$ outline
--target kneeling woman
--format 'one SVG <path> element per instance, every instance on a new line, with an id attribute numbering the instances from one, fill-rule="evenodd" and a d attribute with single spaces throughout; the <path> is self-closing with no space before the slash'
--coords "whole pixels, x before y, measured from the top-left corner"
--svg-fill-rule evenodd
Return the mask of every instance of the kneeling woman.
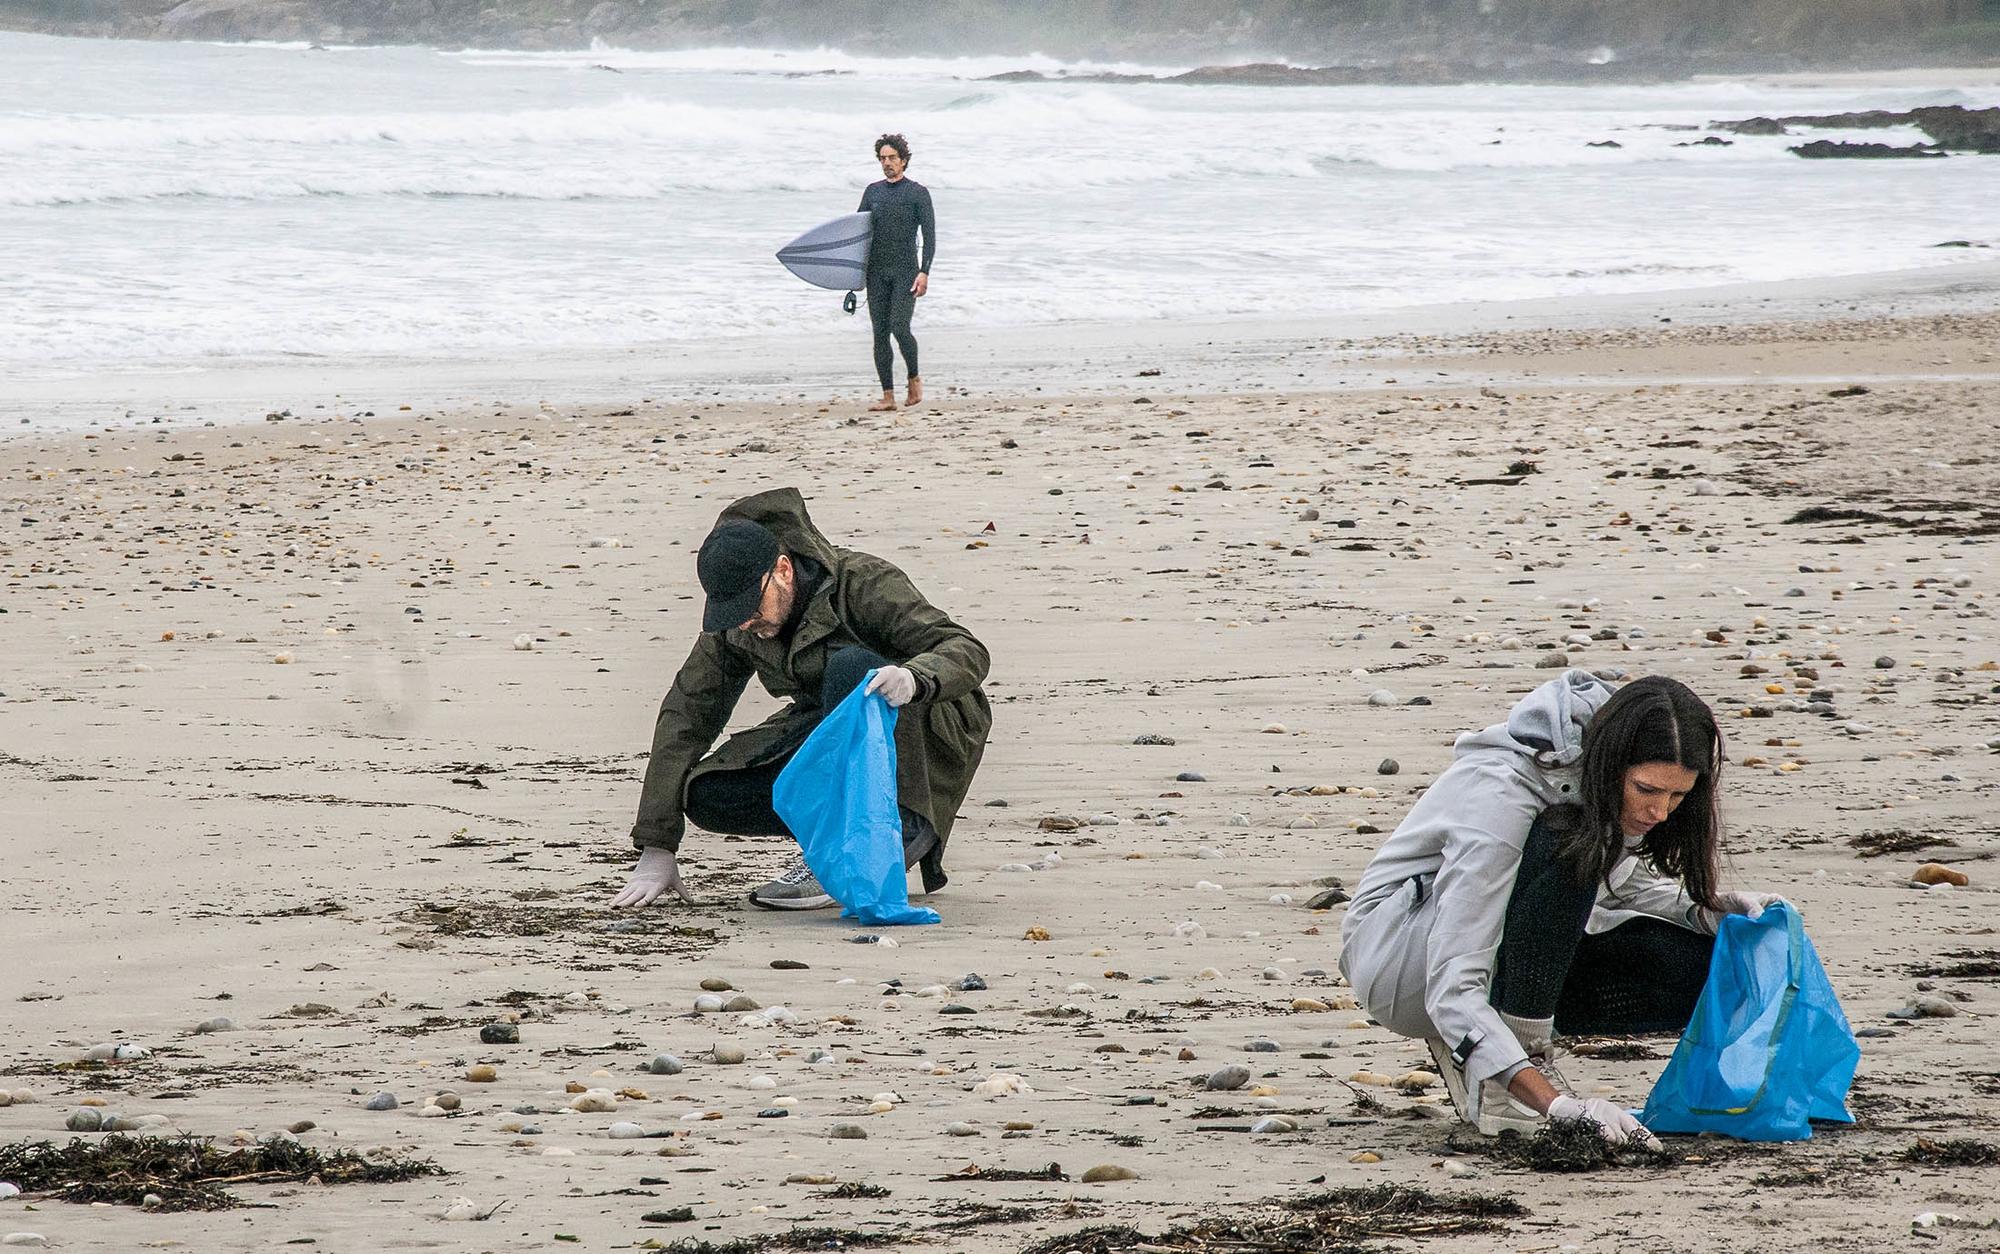
<path id="1" fill-rule="evenodd" d="M 1595 1120 L 1613 1143 L 1655 1140 L 1629 1113 L 1608 1100 L 1571 1095 L 1553 1067 L 1552 1035 L 1664 1032 L 1685 1029 L 1704 984 L 1718 923 L 1724 913 L 1757 914 L 1778 896 L 1718 890 L 1720 734 L 1713 713 L 1685 684 L 1654 676 L 1615 688 L 1585 671 L 1571 670 L 1521 699 L 1503 723 L 1458 738 L 1454 763 L 1436 780 L 1368 865 L 1343 921 L 1341 967 L 1361 1003 L 1384 1027 L 1428 1042 L 1460 1114 L 1490 1136 L 1508 1128 L 1530 1132 L 1546 1118 Z"/>

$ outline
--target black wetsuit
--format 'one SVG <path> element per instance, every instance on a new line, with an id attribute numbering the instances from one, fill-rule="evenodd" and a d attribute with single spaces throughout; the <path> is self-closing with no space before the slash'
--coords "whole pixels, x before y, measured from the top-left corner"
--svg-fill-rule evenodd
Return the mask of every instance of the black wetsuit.
<path id="1" fill-rule="evenodd" d="M 865 188 L 858 210 L 872 212 L 872 239 L 866 278 L 876 366 L 882 389 L 886 392 L 893 390 L 891 335 L 901 350 L 909 376 L 919 376 L 918 345 L 910 327 L 915 298 L 910 289 L 918 273 L 929 273 L 935 251 L 935 217 L 929 192 L 922 185 L 906 177 L 895 181 L 879 180 Z M 920 228 L 923 235 L 922 256 L 918 258 L 917 235 Z"/>

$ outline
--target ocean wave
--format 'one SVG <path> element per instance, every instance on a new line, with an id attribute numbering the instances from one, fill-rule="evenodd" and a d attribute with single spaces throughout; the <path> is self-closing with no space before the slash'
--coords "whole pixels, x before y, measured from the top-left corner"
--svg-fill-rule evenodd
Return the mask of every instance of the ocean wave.
<path id="1" fill-rule="evenodd" d="M 465 50 L 439 52 L 439 56 L 470 65 L 571 70 L 607 66 L 614 69 L 793 76 L 843 74 L 891 79 L 981 79 L 1004 73 L 1030 71 L 1050 76 L 1102 74 L 1169 76 L 1187 71 L 1191 66 L 1068 60 L 1035 53 L 947 57 L 859 55 L 828 46 L 805 50 L 738 47 L 715 47 L 673 50 L 634 50 L 596 40 L 588 51 Z"/>

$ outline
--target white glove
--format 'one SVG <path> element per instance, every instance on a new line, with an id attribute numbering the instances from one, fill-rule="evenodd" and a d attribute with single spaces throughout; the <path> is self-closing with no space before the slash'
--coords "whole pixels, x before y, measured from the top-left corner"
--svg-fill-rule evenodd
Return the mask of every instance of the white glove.
<path id="1" fill-rule="evenodd" d="M 1616 1146 L 1634 1143 L 1654 1152 L 1660 1152 L 1662 1147 L 1657 1138 L 1626 1110 L 1603 1098 L 1581 1099 L 1568 1094 L 1559 1094 L 1546 1111 L 1550 1119 L 1563 1121 L 1585 1119 L 1593 1121 L 1602 1129 L 1609 1144 Z"/>
<path id="2" fill-rule="evenodd" d="M 893 665 L 879 667 L 865 689 L 867 693 L 881 695 L 890 707 L 894 708 L 903 706 L 915 698 L 918 686 L 915 675 L 905 667 Z"/>
<path id="3" fill-rule="evenodd" d="M 1739 891 L 1726 891 L 1715 894 L 1723 909 L 1719 912 L 1701 906 L 1697 911 L 1702 930 L 1713 936 L 1718 930 L 1722 919 L 1731 914 L 1740 914 L 1752 919 L 1759 917 L 1765 908 L 1786 901 L 1782 896 L 1770 893 Z"/>
<path id="4" fill-rule="evenodd" d="M 629 882 L 609 903 L 615 909 L 647 906 L 671 891 L 684 903 L 692 904 L 693 899 L 682 879 L 675 854 L 664 847 L 645 847 Z"/>

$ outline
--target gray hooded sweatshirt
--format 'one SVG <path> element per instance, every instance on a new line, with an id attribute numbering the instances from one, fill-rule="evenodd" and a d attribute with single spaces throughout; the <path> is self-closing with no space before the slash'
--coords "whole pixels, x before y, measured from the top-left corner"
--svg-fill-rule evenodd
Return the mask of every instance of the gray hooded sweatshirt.
<path id="1" fill-rule="evenodd" d="M 1544 809 L 1579 799 L 1582 730 L 1614 691 L 1610 684 L 1583 670 L 1569 670 L 1520 699 L 1505 722 L 1458 737 L 1453 764 L 1432 784 L 1365 869 L 1343 922 L 1340 966 L 1361 1003 L 1384 1025 L 1408 1037 L 1438 1037 L 1459 1055 L 1472 1088 L 1488 1077 L 1506 1077 L 1526 1062 L 1527 1053 L 1490 1003 L 1490 984 L 1509 900 L 1529 830 Z M 1629 853 L 1614 868 L 1592 911 L 1587 930 L 1599 933 L 1635 917 L 1654 917 L 1699 931 L 1711 931 L 1678 884 Z"/>

